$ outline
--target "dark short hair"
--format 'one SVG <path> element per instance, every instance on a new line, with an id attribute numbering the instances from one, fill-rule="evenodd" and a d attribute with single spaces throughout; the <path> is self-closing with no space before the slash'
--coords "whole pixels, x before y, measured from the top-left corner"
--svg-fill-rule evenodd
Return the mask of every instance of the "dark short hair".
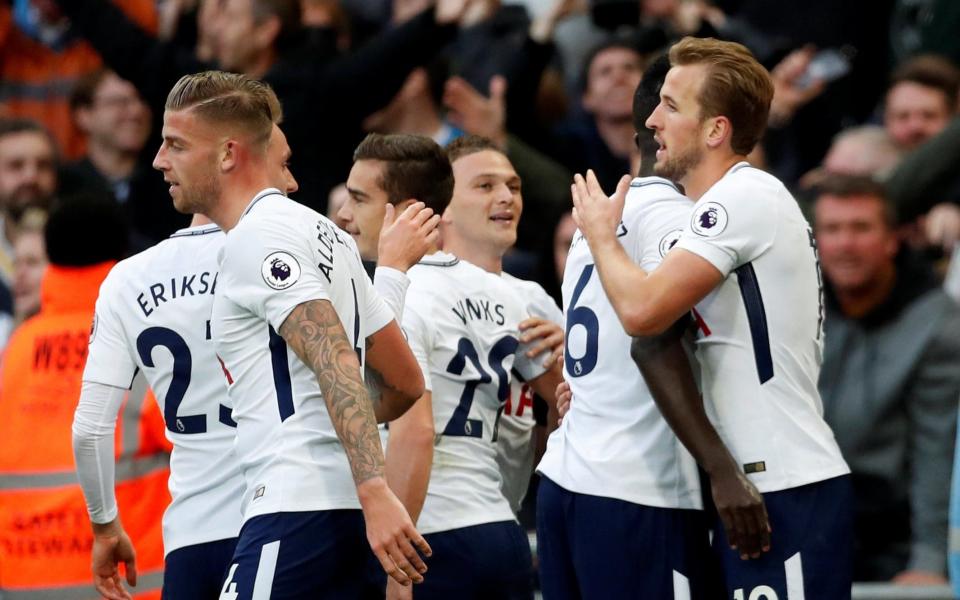
<path id="1" fill-rule="evenodd" d="M 75 110 L 79 108 L 90 108 L 94 103 L 94 99 L 97 90 L 103 81 L 111 72 L 105 68 L 99 68 L 81 77 L 77 82 L 72 90 L 69 102 L 71 110 Z"/>
<path id="2" fill-rule="evenodd" d="M 414 199 L 422 202 L 437 214 L 442 214 L 449 203 L 453 193 L 454 179 L 450 163 L 443 149 L 432 139 L 424 136 L 400 134 L 382 134 L 370 133 L 354 151 L 354 163 L 365 159 L 385 162 L 378 184 L 387 194 L 388 202 L 395 205 L 407 199 Z"/>
<path id="3" fill-rule="evenodd" d="M 447 156 L 451 164 L 464 156 L 488 150 L 497 152 L 505 155 L 502 149 L 496 145 L 493 141 L 488 138 L 476 135 L 468 134 L 457 138 L 447 146 L 446 151 Z"/>
<path id="4" fill-rule="evenodd" d="M 581 92 L 586 92 L 588 87 L 590 70 L 594 62 L 599 55 L 604 52 L 613 49 L 623 49 L 637 54 L 638 58 L 642 61 L 643 57 L 635 42 L 631 39 L 623 37 L 613 37 L 598 44 L 590 49 L 584 58 L 582 65 L 579 84 Z"/>
<path id="5" fill-rule="evenodd" d="M 36 133 L 45 137 L 52 148 L 55 160 L 59 163 L 59 147 L 51 132 L 41 123 L 32 119 L 19 117 L 0 117 L 0 139 L 10 135 L 25 133 Z"/>
<path id="6" fill-rule="evenodd" d="M 50 263 L 58 266 L 75 267 L 88 266 L 112 260 L 118 261 L 124 258 L 128 249 L 129 227 L 122 209 L 112 198 L 90 195 L 79 195 L 59 202 L 50 213 L 44 232 L 46 250 Z"/>
<path id="7" fill-rule="evenodd" d="M 960 90 L 960 70 L 949 60 L 941 56 L 933 54 L 926 54 L 916 56 L 904 62 L 895 69 L 891 76 L 888 90 L 901 83 L 914 83 L 921 86 L 935 89 L 944 94 L 948 108 L 951 112 L 955 111 Z"/>
<path id="8" fill-rule="evenodd" d="M 813 188 L 814 196 L 818 202 L 821 197 L 828 195 L 843 199 L 847 198 L 867 196 L 876 198 L 883 208 L 883 215 L 885 223 L 891 227 L 895 227 L 898 223 L 896 207 L 888 200 L 886 189 L 883 183 L 869 176 L 840 174 L 828 174 Z"/>
<path id="9" fill-rule="evenodd" d="M 652 170 L 652 162 L 655 162 L 656 152 L 659 147 L 658 143 L 654 140 L 654 132 L 646 127 L 646 122 L 660 102 L 660 92 L 667 74 L 671 67 L 669 56 L 665 53 L 658 56 L 648 65 L 643 74 L 634 96 L 633 109 L 634 124 L 637 134 L 637 145 L 641 155 L 642 170 L 649 173 L 648 165 Z"/>

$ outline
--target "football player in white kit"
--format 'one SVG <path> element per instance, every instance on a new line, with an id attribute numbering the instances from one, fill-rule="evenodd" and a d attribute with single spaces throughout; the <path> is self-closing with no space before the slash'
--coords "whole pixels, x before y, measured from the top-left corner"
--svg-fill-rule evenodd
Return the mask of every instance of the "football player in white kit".
<path id="1" fill-rule="evenodd" d="M 418 526 L 435 549 L 427 582 L 413 590 L 414 598 L 532 598 L 531 563 L 528 542 L 500 488 L 501 480 L 496 458 L 497 423 L 508 393 L 514 369 L 540 394 L 551 402 L 560 373 L 525 355 L 528 347 L 520 342 L 519 324 L 529 316 L 526 298 L 505 279 L 444 251 L 430 254 L 408 272 L 411 282 L 404 314 L 404 330 L 424 372 L 437 436 L 428 488 Z M 464 182 L 473 192 L 466 196 L 455 195 L 441 222 L 443 244 L 458 235 L 471 236 L 483 229 L 514 241 L 519 210 L 513 205 L 520 181 L 502 153 L 485 148 L 460 160 L 492 154 L 495 162 Z M 459 148 L 470 143 L 470 138 L 459 138 L 447 150 L 455 158 Z"/>
<path id="2" fill-rule="evenodd" d="M 559 429 L 552 434 L 537 471 L 542 475 L 538 497 L 537 529 L 542 589 L 546 600 L 608 598 L 712 599 L 707 521 L 703 513 L 696 464 L 667 425 L 631 357 L 631 339 L 622 328 L 598 278 L 590 248 L 579 231 L 574 236 L 567 259 L 562 288 L 566 322 L 565 377 L 574 399 Z M 634 119 L 638 127 L 637 144 L 641 154 L 640 176 L 631 180 L 625 208 L 613 241 L 630 263 L 653 269 L 669 253 L 694 205 L 669 180 L 653 175 L 652 135 L 641 126 L 658 101 L 657 91 L 670 64 L 661 59 L 646 69 L 634 99 Z"/>
<path id="3" fill-rule="evenodd" d="M 220 228 L 201 215 L 195 215 L 190 227 L 176 232 L 167 240 L 115 265 L 101 287 L 74 425 L 74 443 L 78 474 L 95 530 L 93 567 L 96 587 L 103 595 L 125 594 L 111 575 L 120 560 L 135 562 L 132 546 L 118 516 L 113 484 L 114 471 L 113 450 L 116 415 L 137 371 L 142 371 L 155 394 L 167 426 L 166 434 L 172 445 L 170 486 L 172 501 L 164 515 L 164 598 L 207 599 L 217 595 L 234 550 L 241 523 L 240 502 L 245 485 L 234 453 L 235 425 L 230 416 L 220 365 L 215 356 L 209 321 L 217 279 L 217 256 L 225 240 Z M 296 192 L 297 184 L 286 166 L 291 151 L 282 132 L 274 125 L 268 151 L 272 182 L 287 193 Z"/>
<path id="4" fill-rule="evenodd" d="M 384 480 L 382 455 L 374 412 L 360 374 L 366 359 L 387 381 L 379 413 L 401 414 L 422 392 L 422 378 L 398 325 L 364 272 L 354 243 L 323 216 L 282 196 L 266 175 L 265 148 L 277 100 L 268 86 L 240 75 L 208 72 L 183 77 L 170 92 L 164 114 L 163 143 L 155 162 L 171 185 L 171 193 L 178 210 L 205 214 L 226 232 L 211 323 L 237 425 L 236 449 L 247 487 L 242 501 L 244 519 L 236 550 L 220 594 L 220 599 L 353 597 L 360 586 L 369 550 L 363 541 L 364 533 L 384 569 L 403 584 L 422 580 L 425 569 L 417 550 L 430 551 Z"/>
<path id="5" fill-rule="evenodd" d="M 773 89 L 769 74 L 742 45 L 688 37 L 670 48 L 671 68 L 661 91 L 661 101 L 647 122 L 658 142 L 656 172 L 682 183 L 695 205 L 678 243 L 658 268 L 634 265 L 620 249 L 615 237 L 627 185 L 623 180 L 611 200 L 604 195 L 592 173 L 574 180 L 575 217 L 591 248 L 603 286 L 627 333 L 640 336 L 660 333 L 691 309 L 700 331 L 696 347 L 708 420 L 700 403 L 661 403 L 661 409 L 710 477 L 732 481 L 745 476 L 762 493 L 766 511 L 737 526 L 745 535 L 717 526 L 713 543 L 721 558 L 728 599 L 848 599 L 851 595 L 851 493 L 847 466 L 823 417 L 817 384 L 821 360 L 823 307 L 820 272 L 812 233 L 795 200 L 779 180 L 749 165 L 745 159 L 764 132 Z"/>

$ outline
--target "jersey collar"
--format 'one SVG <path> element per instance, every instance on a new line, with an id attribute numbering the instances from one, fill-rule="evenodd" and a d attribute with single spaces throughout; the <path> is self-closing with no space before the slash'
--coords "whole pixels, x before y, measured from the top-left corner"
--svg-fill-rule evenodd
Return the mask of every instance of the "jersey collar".
<path id="1" fill-rule="evenodd" d="M 283 196 L 283 194 L 278 188 L 268 188 L 258 193 L 251 201 L 241 215 L 239 220 L 242 220 L 254 207 L 259 201 L 268 196 L 274 194 Z"/>
<path id="2" fill-rule="evenodd" d="M 657 176 L 649 176 L 645 177 L 637 177 L 632 180 L 630 184 L 630 188 L 633 189 L 645 187 L 652 185 L 667 185 L 679 193 L 683 193 L 677 184 L 665 178 Z"/>
<path id="3" fill-rule="evenodd" d="M 176 231 L 176 232 L 169 236 L 170 238 L 187 237 L 202 235 L 219 232 L 221 231 L 220 227 L 215 224 L 208 224 L 191 227 L 183 228 Z"/>

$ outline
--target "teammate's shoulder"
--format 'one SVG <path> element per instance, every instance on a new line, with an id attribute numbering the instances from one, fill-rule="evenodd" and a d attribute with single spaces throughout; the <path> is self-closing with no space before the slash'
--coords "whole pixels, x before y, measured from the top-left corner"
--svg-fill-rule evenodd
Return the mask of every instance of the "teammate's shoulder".
<path id="1" fill-rule="evenodd" d="M 656 176 L 648 176 L 644 177 L 636 177 L 630 183 L 627 195 L 628 202 L 633 202 L 648 203 L 669 200 L 673 200 L 679 197 L 685 198 L 682 191 L 678 185 L 671 181 L 662 177 Z"/>
<path id="2" fill-rule="evenodd" d="M 714 196 L 722 196 L 733 195 L 742 196 L 748 190 L 754 193 L 771 194 L 777 194 L 787 191 L 785 185 L 775 176 L 746 162 L 740 162 L 732 167 L 707 193 Z"/>
<path id="3" fill-rule="evenodd" d="M 312 222 L 315 218 L 322 216 L 309 207 L 298 202 L 286 196 L 276 189 L 271 188 L 262 191 L 255 196 L 243 211 L 239 221 L 233 231 L 255 229 L 264 225 L 274 223 L 285 226 L 288 228 Z"/>
<path id="4" fill-rule="evenodd" d="M 505 271 L 500 275 L 503 281 L 510 286 L 527 294 L 550 297 L 541 284 L 535 281 L 519 278 Z"/>

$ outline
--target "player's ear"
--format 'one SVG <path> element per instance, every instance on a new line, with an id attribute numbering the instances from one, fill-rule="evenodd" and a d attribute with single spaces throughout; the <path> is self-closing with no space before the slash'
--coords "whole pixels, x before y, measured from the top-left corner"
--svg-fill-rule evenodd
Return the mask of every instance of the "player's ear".
<path id="1" fill-rule="evenodd" d="M 221 172 L 228 172 L 236 167 L 238 155 L 239 146 L 235 140 L 229 139 L 221 145 L 219 160 L 219 164 Z"/>
<path id="2" fill-rule="evenodd" d="M 417 201 L 415 198 L 408 198 L 397 203 L 395 208 L 396 208 L 397 215 L 401 213 L 409 206 Z"/>
<path id="3" fill-rule="evenodd" d="M 709 148 L 715 149 L 730 141 L 733 132 L 732 128 L 732 124 L 728 118 L 724 116 L 717 116 L 706 120 L 706 142 Z"/>

